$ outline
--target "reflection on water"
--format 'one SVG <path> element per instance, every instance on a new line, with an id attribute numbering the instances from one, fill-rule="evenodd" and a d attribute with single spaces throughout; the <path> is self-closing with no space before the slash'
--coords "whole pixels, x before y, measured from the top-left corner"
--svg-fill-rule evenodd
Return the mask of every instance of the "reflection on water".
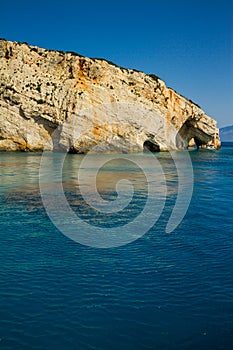
<path id="1" fill-rule="evenodd" d="M 88 156 L 90 160 L 88 168 L 82 167 L 85 156 L 81 155 L 60 154 L 48 153 L 45 158 L 48 165 L 41 175 L 41 181 L 47 182 L 43 185 L 49 193 L 52 189 L 56 192 L 56 187 L 59 180 L 59 175 L 62 170 L 62 184 L 65 196 L 72 210 L 83 220 L 98 226 L 110 227 L 126 225 L 139 215 L 145 207 L 148 197 L 155 202 L 154 206 L 149 207 L 148 216 L 155 216 L 157 209 L 163 208 L 165 199 L 170 213 L 175 202 L 178 189 L 177 171 L 174 162 L 168 153 L 156 154 L 152 168 L 151 157 L 145 154 L 136 154 L 130 155 L 130 160 L 121 155 L 111 155 L 110 161 L 108 156 L 103 154 L 99 155 L 92 154 Z M 25 205 L 28 211 L 33 211 L 36 207 L 43 209 L 39 184 L 41 154 L 23 153 L 12 154 L 0 153 L 1 167 L 1 190 L 5 203 L 14 206 L 16 202 Z M 54 206 L 60 208 L 59 203 L 53 197 Z M 109 207 L 109 213 L 105 211 L 106 202 L 110 202 Z M 82 182 L 78 176 L 82 170 Z M 100 161 L 104 165 L 97 169 Z M 97 195 L 94 196 L 96 187 Z"/>
<path id="2" fill-rule="evenodd" d="M 0 168 L 1 190 L 1 194 L 15 195 L 16 197 L 23 196 L 29 196 L 39 191 L 38 183 L 41 157 L 41 154 L 29 153 L 0 153 Z M 150 159 L 147 163 L 147 156 L 143 154 L 132 156 L 133 161 L 129 161 L 119 157 L 119 155 L 113 155 L 112 160 L 107 162 L 99 171 L 96 178 L 96 187 L 102 197 L 109 200 L 114 199 L 117 195 L 116 190 L 116 186 L 119 181 L 123 179 L 128 180 L 133 185 L 135 193 L 147 196 L 147 179 L 144 171 L 151 172 Z M 177 173 L 173 161 L 169 155 L 165 153 L 157 156 L 166 177 L 166 184 L 164 182 L 159 171 L 153 174 L 154 182 L 157 186 L 157 191 L 166 185 L 167 189 L 168 195 L 176 194 L 177 190 Z M 65 192 L 73 190 L 75 194 L 79 191 L 78 174 L 80 165 L 84 157 L 83 155 L 73 155 L 67 154 L 63 166 L 63 174 L 62 179 Z M 56 174 L 63 158 L 63 155 L 50 153 L 49 160 L 52 165 L 54 172 L 54 176 L 51 180 L 52 183 L 56 178 Z M 86 178 L 87 180 L 86 189 L 88 192 L 88 178 L 93 170 L 95 170 L 96 159 L 100 157 L 104 159 L 104 155 L 91 155 L 93 162 L 93 169 L 86 170 Z M 143 170 L 137 166 L 137 159 L 143 160 Z M 127 183 L 125 189 L 127 192 Z"/>
<path id="3" fill-rule="evenodd" d="M 1 191 L 10 190 L 17 190 L 27 188 L 27 186 L 32 186 L 38 183 L 38 176 L 41 156 L 40 154 L 22 153 L 0 153 L 0 171 L 1 187 Z"/>

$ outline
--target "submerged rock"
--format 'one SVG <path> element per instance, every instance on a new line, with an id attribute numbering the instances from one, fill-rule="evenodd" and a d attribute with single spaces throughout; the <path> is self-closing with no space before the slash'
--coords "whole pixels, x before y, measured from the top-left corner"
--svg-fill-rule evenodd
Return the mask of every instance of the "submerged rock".
<path id="1" fill-rule="evenodd" d="M 69 151 L 73 153 L 100 152 L 140 152 L 144 150 L 156 151 L 174 149 L 186 149 L 191 139 L 195 139 L 200 145 L 212 142 L 216 148 L 220 147 L 220 141 L 216 121 L 206 115 L 199 106 L 167 87 L 163 81 L 154 75 L 147 75 L 141 72 L 130 69 L 125 69 L 103 59 L 93 59 L 81 56 L 75 53 L 48 50 L 22 43 L 12 42 L 0 39 L 0 150 L 9 151 L 41 151 L 45 149 L 57 151 Z"/>

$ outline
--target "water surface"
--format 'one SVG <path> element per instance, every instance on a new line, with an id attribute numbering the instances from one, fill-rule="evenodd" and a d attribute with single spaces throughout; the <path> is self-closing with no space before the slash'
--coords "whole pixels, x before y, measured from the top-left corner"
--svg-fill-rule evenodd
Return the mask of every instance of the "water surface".
<path id="1" fill-rule="evenodd" d="M 204 151 L 190 153 L 194 171 L 194 191 L 190 207 L 182 223 L 170 234 L 165 234 L 165 228 L 176 199 L 178 181 L 174 163 L 168 153 L 156 155 L 163 166 L 167 182 L 167 195 L 165 207 L 158 223 L 141 238 L 123 247 L 107 249 L 97 249 L 81 245 L 69 239 L 58 231 L 49 220 L 42 203 L 38 183 L 41 154 L 0 153 L 1 209 L 0 301 L 0 349 L 9 350 L 56 349 L 60 350 L 81 349 L 112 350 L 125 349 L 172 349 L 231 349 L 233 345 L 233 208 L 233 148 L 227 147 L 218 152 Z M 134 166 L 124 161 L 109 164 L 98 176 L 98 188 L 103 198 L 114 201 L 117 195 L 113 184 L 123 177 L 131 179 L 135 187 L 135 195 L 130 207 L 124 213 L 111 215 L 106 218 L 82 203 L 76 179 L 82 156 L 67 155 L 63 171 L 64 189 L 68 201 L 76 213 L 93 225 L 124 225 L 142 210 L 147 193 L 145 176 Z M 60 155 L 53 154 L 55 164 Z"/>

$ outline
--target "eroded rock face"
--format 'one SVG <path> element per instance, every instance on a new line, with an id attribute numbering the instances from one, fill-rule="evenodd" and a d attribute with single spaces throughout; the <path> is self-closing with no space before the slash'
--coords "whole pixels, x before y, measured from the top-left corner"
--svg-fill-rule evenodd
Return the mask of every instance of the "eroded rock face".
<path id="1" fill-rule="evenodd" d="M 92 59 L 80 56 L 74 53 L 66 53 L 38 48 L 24 43 L 17 43 L 0 39 L 0 150 L 13 151 L 21 150 L 26 151 L 40 151 L 44 149 L 70 151 L 76 153 L 84 153 L 90 151 L 140 152 L 144 149 L 156 150 L 185 149 L 193 137 L 200 144 L 211 142 L 218 148 L 220 143 L 216 121 L 207 116 L 198 106 L 166 86 L 164 82 L 154 75 L 149 75 L 136 71 L 119 67 L 102 59 Z"/>

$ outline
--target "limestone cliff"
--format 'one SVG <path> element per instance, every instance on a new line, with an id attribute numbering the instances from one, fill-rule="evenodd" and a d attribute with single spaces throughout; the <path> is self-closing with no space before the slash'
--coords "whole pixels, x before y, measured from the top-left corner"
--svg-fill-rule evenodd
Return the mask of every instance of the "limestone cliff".
<path id="1" fill-rule="evenodd" d="M 0 150 L 19 151 L 40 151 L 44 149 L 62 150 L 81 153 L 87 152 L 94 146 L 104 143 L 110 151 L 142 151 L 144 147 L 154 150 L 180 149 L 187 148 L 191 139 L 195 139 L 197 144 L 206 144 L 211 141 L 218 148 L 220 144 L 216 122 L 205 114 L 199 106 L 167 87 L 164 82 L 154 75 L 147 75 L 141 72 L 130 69 L 125 69 L 103 59 L 92 59 L 73 53 L 48 50 L 22 43 L 12 42 L 0 39 Z"/>

